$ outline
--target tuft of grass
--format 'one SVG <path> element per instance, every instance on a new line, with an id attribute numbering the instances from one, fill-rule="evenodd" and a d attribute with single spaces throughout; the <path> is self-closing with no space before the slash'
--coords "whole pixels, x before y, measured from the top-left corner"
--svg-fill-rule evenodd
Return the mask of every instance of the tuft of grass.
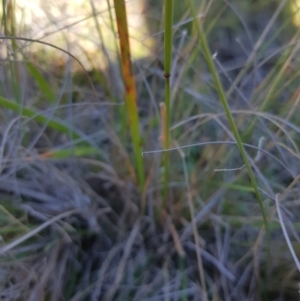
<path id="1" fill-rule="evenodd" d="M 48 1 L 43 20 L 31 12 L 34 22 L 28 27 L 25 8 L 14 0 L 2 2 L 4 35 L 2 46 L 11 48 L 0 67 L 0 135 L 0 250 L 6 254 L 0 258 L 0 300 L 103 300 L 107 301 L 156 300 L 250 300 L 297 299 L 298 289 L 299 220 L 299 160 L 300 156 L 299 101 L 298 43 L 299 31 L 283 13 L 290 1 L 265 1 L 262 6 L 235 0 L 202 1 L 196 9 L 197 1 L 122 0 L 90 1 L 76 7 L 78 1 Z M 135 49 L 129 43 L 136 35 L 128 28 L 131 20 L 142 16 L 149 30 L 138 44 L 146 43 L 150 37 L 157 44 L 150 56 L 141 60 L 131 58 Z M 33 50 L 33 43 L 63 54 L 60 62 Z M 265 260 L 268 249 L 272 251 L 272 261 Z M 66 47 L 62 47 L 58 36 L 64 37 Z M 142 149 L 153 155 L 142 158 Z M 104 64 L 97 62 L 96 56 L 103 57 Z M 269 240 L 266 248 L 264 241 L 266 231 Z M 73 52 L 79 44 L 83 52 Z M 74 62 L 84 70 L 75 69 Z M 272 276 L 265 283 L 269 271 Z M 45 8 L 40 6 L 40 17 Z M 112 49 L 119 48 L 117 56 Z M 85 66 L 92 68 L 88 73 Z"/>

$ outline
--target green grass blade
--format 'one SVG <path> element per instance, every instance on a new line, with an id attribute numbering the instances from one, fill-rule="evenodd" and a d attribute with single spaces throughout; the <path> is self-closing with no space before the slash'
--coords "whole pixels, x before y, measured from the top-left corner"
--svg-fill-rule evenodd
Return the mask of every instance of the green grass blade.
<path id="1" fill-rule="evenodd" d="M 209 48 L 205 33 L 201 22 L 197 22 L 196 27 L 198 35 L 199 41 L 200 46 L 202 50 L 210 72 L 212 76 L 214 83 L 216 89 L 225 112 L 235 139 L 241 154 L 249 175 L 260 209 L 264 222 L 266 230 L 268 229 L 268 225 L 266 215 L 264 210 L 263 205 L 262 199 L 259 191 L 253 171 L 246 152 L 236 125 L 227 100 L 226 95 L 221 83 L 217 70 L 213 61 L 212 54 Z M 188 0 L 190 7 L 194 20 L 198 20 L 197 19 L 191 0 Z"/>
<path id="2" fill-rule="evenodd" d="M 170 126 L 171 110 L 170 106 L 171 92 L 170 82 L 172 59 L 172 48 L 173 26 L 173 0 L 165 0 L 164 3 L 164 66 L 165 88 L 165 118 L 161 119 L 165 123 L 163 127 L 165 131 L 164 136 L 163 147 L 167 150 L 170 146 Z M 169 179 L 169 155 L 167 151 L 164 155 L 164 189 L 163 193 L 164 201 L 165 203 L 167 196 L 167 191 Z"/>
<path id="3" fill-rule="evenodd" d="M 29 117 L 36 121 L 48 126 L 48 127 L 58 131 L 61 133 L 68 134 L 71 132 L 73 140 L 74 139 L 79 138 L 81 137 L 80 133 L 77 133 L 77 131 L 75 131 L 70 127 L 64 123 L 64 122 L 57 119 L 49 119 L 49 118 L 38 111 L 34 109 L 25 107 L 15 102 L 0 96 L 0 106 L 1 106 L 6 109 L 9 109 L 20 114 L 22 116 Z"/>
<path id="4" fill-rule="evenodd" d="M 165 142 L 165 148 L 169 148 L 170 146 L 170 102 L 171 95 L 170 82 L 172 58 L 172 40 L 173 32 L 172 34 L 173 24 L 173 0 L 165 0 L 164 6 L 165 12 L 165 24 L 164 29 L 165 27 L 164 38 L 164 66 L 165 88 L 165 103 L 166 111 Z"/>
<path id="5" fill-rule="evenodd" d="M 195 21 L 200 46 L 202 50 L 214 83 L 216 89 L 225 112 L 230 126 L 247 170 L 252 186 L 254 190 L 261 213 L 266 233 L 267 240 L 267 244 L 266 267 L 266 274 L 264 287 L 266 288 L 268 285 L 268 270 L 270 258 L 270 232 L 266 214 L 264 208 L 262 198 L 260 193 L 258 187 L 252 168 L 251 164 L 249 160 L 241 139 L 239 132 L 236 125 L 227 100 L 226 94 L 224 90 L 212 57 L 213 57 L 208 45 L 202 22 L 196 22 L 197 18 L 191 0 L 188 0 L 189 7 L 192 15 Z"/>
<path id="6" fill-rule="evenodd" d="M 48 100 L 52 103 L 54 103 L 56 98 L 54 93 L 53 90 L 44 77 L 38 69 L 38 68 L 35 67 L 33 63 L 27 62 L 26 65 L 27 69 L 38 85 L 40 91 L 42 91 L 46 98 Z"/>
<path id="7" fill-rule="evenodd" d="M 98 155 L 99 151 L 93 147 L 91 146 L 75 146 L 71 149 L 57 149 L 46 151 L 47 152 L 41 154 L 42 159 L 43 158 L 49 158 L 60 159 L 74 157 L 84 157 Z"/>
<path id="8" fill-rule="evenodd" d="M 139 128 L 139 120 L 137 104 L 137 100 L 135 82 L 131 67 L 131 62 L 130 53 L 131 55 L 129 40 L 129 36 L 127 20 L 126 8 L 124 0 L 114 0 L 116 18 L 119 37 L 121 60 L 121 65 L 123 77 L 125 88 L 125 101 L 127 113 L 132 139 L 135 158 L 138 180 L 140 188 L 142 189 L 144 185 L 144 168 L 142 154 L 142 141 Z"/>

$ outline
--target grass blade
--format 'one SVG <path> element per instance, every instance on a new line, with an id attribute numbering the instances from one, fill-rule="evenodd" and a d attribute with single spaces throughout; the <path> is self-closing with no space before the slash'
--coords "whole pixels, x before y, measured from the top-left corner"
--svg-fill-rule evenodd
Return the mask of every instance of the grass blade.
<path id="1" fill-rule="evenodd" d="M 54 120 L 49 118 L 38 111 L 34 109 L 26 107 L 23 106 L 15 102 L 0 96 L 0 105 L 4 108 L 9 109 L 15 112 L 20 113 L 21 116 L 29 117 L 36 121 L 48 126 L 49 127 L 60 132 L 60 133 L 69 134 L 71 133 L 72 137 L 72 138 L 76 139 L 81 137 L 80 133 L 78 133 L 75 131 L 70 127 L 61 121 L 57 119 Z"/>
<path id="2" fill-rule="evenodd" d="M 141 144 L 142 144 L 139 127 L 139 120 L 136 96 L 136 91 L 135 82 L 131 67 L 130 50 L 129 37 L 127 19 L 126 8 L 124 0 L 114 0 L 116 18 L 119 37 L 121 60 L 121 65 L 123 77 L 125 88 L 125 101 L 127 113 L 132 139 L 135 158 L 138 179 L 140 188 L 142 189 L 144 185 L 144 168 L 142 155 L 142 149 Z"/>
<path id="3" fill-rule="evenodd" d="M 44 77 L 38 69 L 31 63 L 29 62 L 25 64 L 28 70 L 31 75 L 35 80 L 38 85 L 40 91 L 42 91 L 46 98 L 52 103 L 54 103 L 56 98 L 54 93 L 53 90 Z"/>
<path id="4" fill-rule="evenodd" d="M 196 24 L 199 41 L 200 46 L 202 50 L 207 63 L 208 67 L 213 79 L 215 87 L 219 96 L 221 102 L 224 109 L 232 131 L 241 154 L 249 175 L 259 205 L 264 222 L 266 230 L 268 229 L 268 225 L 266 215 L 264 210 L 261 196 L 259 192 L 258 188 L 253 171 L 246 152 L 236 125 L 227 100 L 225 92 L 223 88 L 217 71 L 215 65 L 213 61 L 212 55 L 208 45 L 202 23 L 200 22 Z M 198 20 L 197 19 L 191 0 L 188 0 L 190 7 L 194 20 Z"/>
<path id="5" fill-rule="evenodd" d="M 170 120 L 171 110 L 170 106 L 171 92 L 170 82 L 172 58 L 172 41 L 173 31 L 172 33 L 173 25 L 173 0 L 165 0 L 164 3 L 164 67 L 165 89 L 165 118 L 162 119 L 165 124 L 163 126 L 164 130 L 165 130 L 163 142 L 163 147 L 167 150 L 170 146 Z M 164 155 L 164 188 L 163 192 L 164 202 L 166 202 L 168 185 L 169 179 L 169 154 L 167 151 Z"/>
<path id="6" fill-rule="evenodd" d="M 192 0 L 188 0 L 189 7 L 192 15 L 194 19 L 199 40 L 199 43 L 206 61 L 214 83 L 216 89 L 225 112 L 230 126 L 242 157 L 245 165 L 253 187 L 261 213 L 267 237 L 267 249 L 266 272 L 268 268 L 269 263 L 270 251 L 269 247 L 270 237 L 269 228 L 266 214 L 263 205 L 263 203 L 254 174 L 252 168 L 251 164 L 249 160 L 239 133 L 229 106 L 227 99 L 226 94 L 224 90 L 212 57 L 213 57 L 208 45 L 202 22 L 196 22 L 197 19 L 193 5 L 191 1 Z M 265 283 L 265 287 L 267 287 L 267 283 Z M 268 281 L 266 276 L 266 282 Z"/>

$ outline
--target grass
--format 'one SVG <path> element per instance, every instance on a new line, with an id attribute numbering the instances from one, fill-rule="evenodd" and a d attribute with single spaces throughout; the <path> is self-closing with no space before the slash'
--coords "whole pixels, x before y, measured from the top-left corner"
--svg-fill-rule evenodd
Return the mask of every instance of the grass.
<path id="1" fill-rule="evenodd" d="M 171 113 L 171 106 L 170 102 L 171 98 L 171 88 L 170 83 L 172 60 L 172 55 L 173 33 L 173 0 L 165 0 L 164 3 L 164 67 L 165 89 L 165 100 L 162 113 L 163 118 L 162 119 L 163 124 L 162 139 L 162 143 L 164 148 L 166 149 L 170 148 L 170 135 Z M 167 151 L 164 156 L 164 186 L 163 195 L 164 199 L 163 208 L 166 204 L 168 195 L 169 169 L 169 155 Z"/>
<path id="2" fill-rule="evenodd" d="M 141 155 L 142 151 L 141 138 L 139 127 L 139 121 L 137 105 L 137 100 L 135 84 L 134 77 L 131 70 L 131 66 L 130 49 L 128 29 L 126 8 L 125 4 L 125 0 L 114 0 L 116 19 L 117 24 L 120 43 L 121 63 L 125 89 L 125 101 L 129 126 L 131 133 L 134 152 L 134 156 L 136 161 L 136 167 L 140 189 L 142 190 L 144 185 L 144 169 L 143 160 Z"/>
<path id="3" fill-rule="evenodd" d="M 197 1 L 141 1 L 107 0 L 105 9 L 95 1 L 73 8 L 63 0 L 56 12 L 51 0 L 42 20 L 32 13 L 33 22 L 28 26 L 26 9 L 14 0 L 3 6 L 3 59 L 0 68 L 0 171 L 0 299 L 9 300 L 259 300 L 298 300 L 299 265 L 299 195 L 300 149 L 298 48 L 299 29 L 292 24 L 296 11 L 288 1 L 266 1 L 263 5 L 232 1 L 202 1 L 199 7 Z M 145 59 L 135 59 L 133 53 L 137 44 L 147 45 L 147 39 L 155 40 L 155 47 Z M 133 23 L 145 25 L 148 31 L 143 40 L 133 41 Z M 104 59 L 103 64 L 98 62 L 94 48 Z M 46 54 L 50 47 L 59 58 Z"/>

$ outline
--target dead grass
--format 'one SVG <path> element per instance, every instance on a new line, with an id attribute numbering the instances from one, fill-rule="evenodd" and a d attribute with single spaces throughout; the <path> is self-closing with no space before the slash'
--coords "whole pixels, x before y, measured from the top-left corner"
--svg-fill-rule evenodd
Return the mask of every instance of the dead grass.
<path id="1" fill-rule="evenodd" d="M 164 170 L 161 165 L 161 144 L 162 124 L 159 107 L 163 99 L 163 77 L 162 8 L 160 3 L 154 6 L 144 6 L 149 34 L 157 45 L 148 58 L 134 61 L 133 71 L 135 75 L 144 152 L 145 182 L 143 192 L 137 186 L 132 147 L 127 129 L 122 119 L 124 107 L 123 84 L 115 54 L 106 44 L 99 48 L 98 22 L 109 22 L 101 14 L 102 8 L 90 4 L 81 13 L 94 31 L 81 34 L 71 26 L 64 30 L 66 20 L 80 19 L 75 8 L 64 20 L 39 17 L 56 28 L 69 46 L 63 49 L 73 54 L 71 41 L 82 48 L 74 55 L 87 69 L 86 61 L 91 71 L 74 73 L 74 60 L 66 55 L 59 64 L 41 49 L 37 53 L 23 40 L 3 40 L 4 57 L 0 70 L 1 109 L 0 114 L 1 143 L 0 148 L 0 296 L 1 300 L 94 300 L 131 300 L 135 301 L 180 300 L 298 300 L 299 244 L 300 147 L 298 49 L 299 29 L 292 26 L 289 1 L 272 1 L 268 3 L 251 5 L 234 1 L 204 1 L 197 15 L 205 16 L 204 25 L 222 83 L 226 90 L 232 114 L 239 130 L 261 194 L 270 230 L 270 240 L 268 246 L 262 217 L 250 181 L 198 45 L 186 5 L 174 9 L 173 57 L 171 84 L 171 135 L 169 196 L 164 207 L 162 194 Z M 1 32 L 10 37 L 13 24 L 19 37 L 38 38 L 21 22 L 12 18 L 13 4 Z M 95 38 L 94 49 L 102 49 L 107 65 L 104 71 L 84 46 L 89 36 Z M 14 108 L 8 106 L 7 100 L 13 102 Z M 29 60 L 36 69 L 27 67 Z M 36 34 L 45 32 L 35 29 Z M 6 49 L 8 43 L 12 51 Z"/>

